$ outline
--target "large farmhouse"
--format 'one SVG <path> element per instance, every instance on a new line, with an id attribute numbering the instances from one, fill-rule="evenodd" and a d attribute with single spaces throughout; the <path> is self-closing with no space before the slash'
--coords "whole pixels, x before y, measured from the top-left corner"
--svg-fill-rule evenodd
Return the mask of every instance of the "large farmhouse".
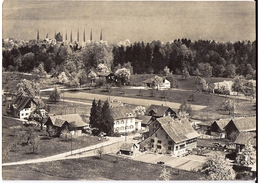
<path id="1" fill-rule="evenodd" d="M 197 147 L 197 138 L 199 135 L 192 127 L 187 119 L 174 119 L 169 116 L 165 116 L 167 117 L 158 118 L 149 125 L 149 137 L 144 140 L 140 143 L 140 148 L 149 150 L 160 153 L 167 154 L 165 153 L 171 154 L 177 156 L 186 153 L 187 151 Z"/>
<path id="2" fill-rule="evenodd" d="M 89 124 L 84 122 L 80 116 L 79 114 L 66 114 L 68 115 L 63 115 L 51 116 L 49 117 L 45 124 L 47 128 L 47 132 L 48 132 L 50 136 L 59 136 L 63 133 L 67 132 L 71 132 L 75 135 L 81 135 L 84 128 L 89 126 Z"/>
<path id="3" fill-rule="evenodd" d="M 18 96 L 12 103 L 10 107 L 11 112 L 13 116 L 13 117 L 17 117 L 21 119 L 28 119 L 30 115 L 31 114 L 36 111 L 37 107 L 37 104 L 34 99 L 33 99 L 29 97 L 22 96 Z"/>

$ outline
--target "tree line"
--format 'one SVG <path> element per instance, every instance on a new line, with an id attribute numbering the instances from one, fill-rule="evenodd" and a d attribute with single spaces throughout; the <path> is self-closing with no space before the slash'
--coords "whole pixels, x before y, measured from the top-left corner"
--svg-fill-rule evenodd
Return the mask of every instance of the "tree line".
<path id="1" fill-rule="evenodd" d="M 192 41 L 185 38 L 164 43 L 159 41 L 153 41 L 149 43 L 140 42 L 136 42 L 132 44 L 109 44 L 104 41 L 96 42 L 92 41 L 84 43 L 79 43 L 75 42 L 71 43 L 47 40 L 32 40 L 28 42 L 17 40 L 13 40 L 3 41 L 3 68 L 10 71 L 31 72 L 39 67 L 44 69 L 47 73 L 63 72 L 64 70 L 70 78 L 76 78 L 79 82 L 91 68 L 97 68 L 99 64 L 104 64 L 111 72 L 115 72 L 119 68 L 124 67 L 131 70 L 131 74 L 142 74 L 147 73 L 161 74 L 166 66 L 175 74 L 182 74 L 187 72 L 191 75 L 195 75 L 207 77 L 228 77 L 232 78 L 239 74 L 249 78 L 255 78 L 256 58 L 256 41 L 242 41 L 221 43 L 216 41 L 204 40 Z"/>

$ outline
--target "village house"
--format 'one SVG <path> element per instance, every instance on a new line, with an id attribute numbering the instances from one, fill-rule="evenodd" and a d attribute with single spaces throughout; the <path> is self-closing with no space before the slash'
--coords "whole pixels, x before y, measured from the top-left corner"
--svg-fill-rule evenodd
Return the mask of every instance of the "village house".
<path id="1" fill-rule="evenodd" d="M 88 77 L 91 78 L 92 83 L 94 83 L 97 79 L 101 79 L 106 80 L 106 77 L 111 73 L 107 71 L 105 71 L 99 72 L 98 70 L 93 67 L 89 70 L 88 75 Z"/>
<path id="2" fill-rule="evenodd" d="M 137 154 L 135 153 L 139 152 L 139 146 L 134 143 L 130 143 L 127 142 L 123 143 L 120 147 L 119 152 L 120 154 L 129 155 L 131 156 Z"/>
<path id="3" fill-rule="evenodd" d="M 225 81 L 225 80 L 222 82 L 218 82 L 214 83 L 213 93 L 221 93 L 231 95 L 236 95 L 236 92 L 232 92 L 232 89 L 233 81 Z"/>
<path id="4" fill-rule="evenodd" d="M 140 143 L 140 148 L 146 150 L 151 150 L 151 151 L 160 153 L 164 154 L 168 153 L 174 156 L 178 156 L 184 154 L 193 149 L 197 147 L 197 137 L 199 137 L 199 135 L 193 128 L 187 119 L 176 119 L 169 117 L 171 116 L 165 116 L 167 117 L 158 118 L 149 125 L 149 137 L 144 140 Z"/>
<path id="5" fill-rule="evenodd" d="M 224 129 L 227 124 L 229 123 L 230 119 L 218 119 L 220 120 L 215 120 L 211 125 L 210 131 L 210 135 L 217 137 L 224 138 L 225 138 L 226 134 L 225 133 L 225 129 Z"/>
<path id="6" fill-rule="evenodd" d="M 165 77 L 154 76 L 153 78 L 148 78 L 150 79 L 145 80 L 142 82 L 144 87 L 147 87 L 157 89 L 169 89 L 171 85 L 170 80 L 169 82 L 166 78 L 165 80 Z M 155 82 L 156 81 L 158 82 Z"/>
<path id="7" fill-rule="evenodd" d="M 154 119 L 167 116 L 176 117 L 176 112 L 169 107 L 168 106 L 158 105 L 152 105 L 147 109 L 145 114 L 148 116 L 152 116 Z"/>
<path id="8" fill-rule="evenodd" d="M 28 119 L 31 114 L 36 111 L 38 105 L 35 100 L 29 97 L 22 96 L 18 96 L 12 103 L 10 107 L 10 110 L 13 117 L 16 117 L 22 119 Z"/>
<path id="9" fill-rule="evenodd" d="M 84 122 L 79 114 L 65 114 L 67 115 L 62 115 L 50 116 L 46 122 L 45 124 L 47 128 L 47 132 L 49 132 L 49 135 L 52 136 L 59 136 L 63 133 L 70 132 L 74 135 L 78 135 L 78 136 L 82 135 L 83 130 L 87 127 L 89 127 L 89 124 Z"/>
<path id="10" fill-rule="evenodd" d="M 141 123 L 138 119 L 138 121 L 136 121 L 136 115 L 134 111 L 133 112 L 134 107 L 130 106 L 119 106 L 121 107 L 117 107 L 111 108 L 111 115 L 114 121 L 114 132 L 123 133 L 130 132 L 141 129 Z"/>
<path id="11" fill-rule="evenodd" d="M 226 138 L 233 139 L 235 140 L 239 133 L 242 132 L 246 131 L 247 132 L 256 132 L 256 117 L 245 117 L 243 118 L 239 118 L 231 119 L 228 124 L 224 127 L 226 136 Z"/>

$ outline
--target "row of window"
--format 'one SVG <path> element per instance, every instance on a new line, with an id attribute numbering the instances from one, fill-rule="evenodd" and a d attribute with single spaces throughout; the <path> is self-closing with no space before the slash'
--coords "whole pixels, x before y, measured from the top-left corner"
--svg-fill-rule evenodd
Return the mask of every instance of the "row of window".
<path id="1" fill-rule="evenodd" d="M 174 143 L 172 141 L 168 141 L 168 145 L 172 145 Z M 156 142 L 161 144 L 162 142 L 162 140 L 159 140 Z M 153 139 L 151 139 L 151 141 L 153 144 L 155 140 Z"/>
<path id="2" fill-rule="evenodd" d="M 134 126 L 132 125 L 130 126 L 125 126 L 127 127 L 121 126 L 123 127 L 117 127 L 116 130 L 121 130 L 130 129 L 134 129 Z"/>
<path id="3" fill-rule="evenodd" d="M 117 124 L 115 125 L 124 124 L 126 123 L 124 120 L 118 120 L 115 122 Z M 134 122 L 132 120 L 128 119 L 127 123 L 131 123 Z"/>
<path id="4" fill-rule="evenodd" d="M 195 138 L 193 139 L 188 140 L 187 139 L 186 144 L 192 143 L 197 141 L 197 139 Z"/>
<path id="5" fill-rule="evenodd" d="M 173 150 L 172 146 L 168 146 L 168 150 L 172 151 L 170 150 L 174 151 Z M 157 149 L 161 149 L 163 147 L 161 145 L 157 145 Z M 154 144 L 151 144 L 151 148 L 154 148 Z"/>

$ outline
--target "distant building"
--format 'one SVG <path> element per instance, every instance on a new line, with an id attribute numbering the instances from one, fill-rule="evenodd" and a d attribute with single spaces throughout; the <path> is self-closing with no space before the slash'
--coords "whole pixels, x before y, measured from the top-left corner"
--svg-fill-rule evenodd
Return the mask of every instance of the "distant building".
<path id="1" fill-rule="evenodd" d="M 176 117 L 176 112 L 169 107 L 168 106 L 158 105 L 152 105 L 147 109 L 145 114 L 148 116 L 151 116 L 155 118 L 155 119 L 158 118 L 167 116 Z"/>
<path id="2" fill-rule="evenodd" d="M 254 132 L 240 132 L 235 141 L 234 140 L 234 144 L 236 144 L 236 152 L 241 152 L 249 142 L 255 149 L 256 147 L 256 133 Z"/>
<path id="3" fill-rule="evenodd" d="M 144 87 L 154 88 L 159 89 L 166 89 L 170 88 L 171 82 L 166 79 L 165 78 L 165 77 L 154 76 L 153 78 L 148 78 L 150 79 L 145 80 L 142 82 Z M 155 80 L 156 80 L 160 81 L 156 83 L 158 84 L 155 84 Z"/>
<path id="4" fill-rule="evenodd" d="M 31 114 L 36 111 L 38 105 L 35 100 L 29 97 L 19 96 L 12 102 L 12 103 L 10 107 L 11 115 L 12 113 L 13 117 L 17 117 L 21 119 L 28 119 Z"/>

